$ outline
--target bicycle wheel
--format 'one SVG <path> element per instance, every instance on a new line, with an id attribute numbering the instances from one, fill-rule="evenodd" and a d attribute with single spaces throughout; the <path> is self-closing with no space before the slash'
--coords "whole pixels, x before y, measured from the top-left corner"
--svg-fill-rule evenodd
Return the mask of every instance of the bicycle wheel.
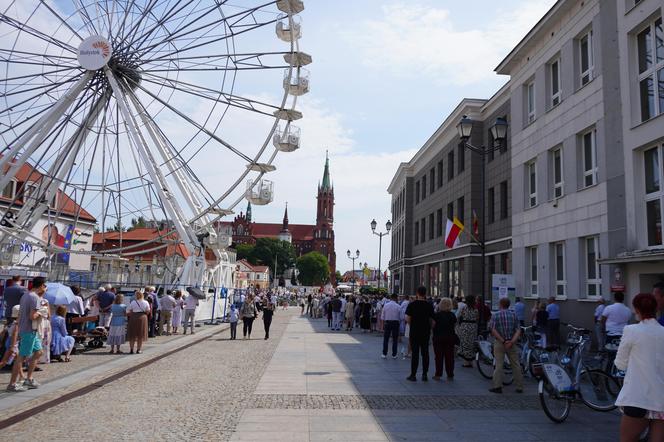
<path id="1" fill-rule="evenodd" d="M 476 352 L 476 363 L 478 370 L 483 377 L 487 379 L 492 379 L 494 370 L 492 361 L 483 356 L 480 352 Z"/>
<path id="2" fill-rule="evenodd" d="M 593 369 L 591 370 L 583 370 L 580 375 L 578 387 L 579 393 L 583 402 L 591 409 L 599 411 L 610 411 L 616 408 L 615 401 L 620 388 L 616 380 L 607 373 L 599 369 Z"/>
<path id="3" fill-rule="evenodd" d="M 539 380 L 538 389 L 538 396 L 543 410 L 549 419 L 556 423 L 561 423 L 565 421 L 569 414 L 571 407 L 571 399 L 560 395 L 560 394 L 546 378 Z"/>

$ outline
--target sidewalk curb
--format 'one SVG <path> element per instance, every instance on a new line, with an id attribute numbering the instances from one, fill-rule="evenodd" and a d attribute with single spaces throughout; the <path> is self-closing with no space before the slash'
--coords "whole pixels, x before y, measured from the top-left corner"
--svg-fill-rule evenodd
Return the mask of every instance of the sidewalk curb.
<path id="1" fill-rule="evenodd" d="M 22 403 L 2 409 L 0 411 L 5 417 L 0 423 L 0 430 L 4 429 L 55 406 L 95 390 L 166 357 L 204 341 L 229 329 L 229 323 L 222 323 L 222 327 L 212 327 L 195 335 L 169 342 L 164 344 L 153 352 L 145 354 L 140 358 L 126 358 L 128 362 L 117 363 L 117 367 L 112 368 L 84 380 L 75 380 L 69 384 L 62 387 L 53 389 L 35 397 L 33 395 L 46 387 L 66 383 L 74 378 L 80 378 L 82 373 L 74 373 L 59 380 L 47 383 L 38 390 L 32 390 L 22 393 L 17 393 L 17 397 L 29 395 Z M 96 370 L 101 368 L 97 365 Z"/>

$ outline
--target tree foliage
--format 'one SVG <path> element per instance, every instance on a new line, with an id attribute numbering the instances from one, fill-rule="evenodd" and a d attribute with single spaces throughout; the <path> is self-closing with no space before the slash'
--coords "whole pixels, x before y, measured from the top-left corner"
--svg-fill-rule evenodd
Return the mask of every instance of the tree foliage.
<path id="1" fill-rule="evenodd" d="M 287 269 L 291 268 L 295 262 L 295 252 L 291 243 L 273 238 L 259 238 L 254 245 L 238 245 L 236 248 L 238 254 L 237 259 L 245 259 L 252 264 L 264 265 L 269 267 L 273 272 L 276 258 L 277 268 L 277 273 L 282 274 Z"/>
<path id="2" fill-rule="evenodd" d="M 298 280 L 304 285 L 311 286 L 320 285 L 328 281 L 330 274 L 330 269 L 326 256 L 314 251 L 306 254 L 298 258 L 296 265 L 299 271 Z"/>
<path id="3" fill-rule="evenodd" d="M 147 222 L 145 218 L 141 215 L 137 219 L 133 218 L 131 220 L 131 229 L 139 228 L 143 228 L 147 226 Z"/>
<path id="4" fill-rule="evenodd" d="M 343 280 L 343 276 L 339 270 L 336 270 L 335 275 L 335 276 L 337 283 L 341 282 Z"/>
<path id="5" fill-rule="evenodd" d="M 256 264 L 256 262 L 252 262 L 253 260 L 253 254 L 254 246 L 250 244 L 239 244 L 235 246 L 237 257 L 237 261 L 244 259 L 253 264 Z"/>

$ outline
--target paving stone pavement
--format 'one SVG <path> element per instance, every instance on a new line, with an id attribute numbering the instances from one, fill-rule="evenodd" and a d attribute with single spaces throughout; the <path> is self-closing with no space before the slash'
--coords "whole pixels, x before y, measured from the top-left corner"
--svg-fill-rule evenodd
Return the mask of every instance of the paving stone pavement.
<path id="1" fill-rule="evenodd" d="M 254 340 L 229 341 L 227 331 L 160 360 L 127 376 L 82 396 L 66 402 L 3 430 L 3 440 L 32 440 L 39 438 L 57 441 L 83 437 L 97 441 L 136 440 L 251 440 L 264 441 L 357 440 L 549 441 L 617 441 L 619 414 L 593 412 L 580 405 L 575 405 L 567 422 L 558 426 L 550 422 L 539 408 L 534 381 L 527 380 L 525 395 L 514 394 L 513 387 L 507 387 L 504 395 L 492 395 L 486 391 L 490 385 L 477 371 L 457 368 L 454 382 L 406 382 L 409 360 L 380 359 L 381 338 L 374 334 L 330 332 L 324 320 L 311 320 L 299 316 L 299 308 L 276 312 L 270 341 L 263 341 L 261 320 L 255 322 Z"/>

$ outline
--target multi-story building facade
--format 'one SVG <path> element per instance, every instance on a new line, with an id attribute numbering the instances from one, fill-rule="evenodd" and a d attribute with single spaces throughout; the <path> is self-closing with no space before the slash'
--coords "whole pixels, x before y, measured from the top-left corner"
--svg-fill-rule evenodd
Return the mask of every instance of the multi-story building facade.
<path id="1" fill-rule="evenodd" d="M 554 296 L 560 303 L 563 317 L 571 321 L 591 320 L 596 301 L 610 290 L 609 275 L 614 270 L 600 265 L 600 258 L 614 255 L 625 248 L 626 219 L 620 96 L 619 71 L 619 54 L 616 50 L 617 24 L 616 1 L 558 1 L 495 70 L 499 73 L 510 76 L 512 153 L 512 236 L 516 292 L 533 301 Z"/>
<path id="2" fill-rule="evenodd" d="M 392 197 L 392 221 L 393 225 L 390 267 L 392 290 L 400 294 L 413 294 L 416 286 L 426 285 L 433 296 L 450 296 L 481 293 L 481 249 L 473 239 L 473 220 L 486 216 L 485 238 L 487 246 L 485 293 L 490 293 L 491 276 L 495 273 L 511 273 L 510 232 L 510 171 L 509 162 L 510 136 L 499 150 L 486 155 L 486 188 L 485 211 L 482 206 L 481 178 L 483 157 L 467 149 L 460 141 L 456 126 L 465 114 L 474 121 L 473 133 L 470 142 L 477 146 L 493 146 L 489 129 L 498 117 L 509 121 L 509 96 L 506 89 L 502 89 L 489 100 L 464 99 L 409 162 L 401 164 L 388 189 Z M 450 249 L 445 247 L 445 229 L 447 221 L 457 217 L 466 227 L 458 245 Z"/>

